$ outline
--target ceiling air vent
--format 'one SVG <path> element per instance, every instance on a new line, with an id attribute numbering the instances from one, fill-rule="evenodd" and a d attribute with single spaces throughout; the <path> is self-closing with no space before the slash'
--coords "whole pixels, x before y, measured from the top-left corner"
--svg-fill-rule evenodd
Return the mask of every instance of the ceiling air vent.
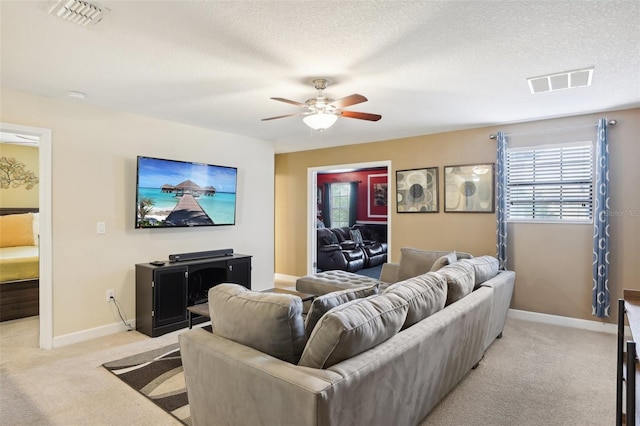
<path id="1" fill-rule="evenodd" d="M 52 0 L 53 5 L 49 11 L 50 14 L 57 16 L 63 19 L 79 25 L 86 26 L 90 24 L 95 25 L 101 21 L 110 10 L 108 8 L 99 6 L 82 0 Z"/>
<path id="2" fill-rule="evenodd" d="M 532 94 L 534 94 L 546 92 L 587 86 L 591 85 L 594 68 L 592 66 L 591 68 L 569 71 L 542 76 L 527 78 L 529 88 Z"/>

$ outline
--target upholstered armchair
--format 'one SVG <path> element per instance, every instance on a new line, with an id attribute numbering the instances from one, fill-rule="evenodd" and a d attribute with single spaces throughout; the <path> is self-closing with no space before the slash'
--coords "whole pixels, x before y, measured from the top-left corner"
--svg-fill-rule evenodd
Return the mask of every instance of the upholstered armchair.
<path id="1" fill-rule="evenodd" d="M 329 228 L 321 228 L 317 230 L 317 268 L 322 271 L 333 270 L 342 270 L 351 272 L 355 272 L 363 268 L 365 263 L 365 259 L 364 252 L 351 241 L 346 241 L 340 242 L 335 234 Z"/>

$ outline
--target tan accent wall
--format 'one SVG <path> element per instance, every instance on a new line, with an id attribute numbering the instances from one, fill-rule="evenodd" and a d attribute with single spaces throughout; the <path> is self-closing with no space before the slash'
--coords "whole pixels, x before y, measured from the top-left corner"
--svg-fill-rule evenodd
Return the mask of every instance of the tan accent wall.
<path id="1" fill-rule="evenodd" d="M 35 184 L 31 189 L 27 189 L 25 184 L 18 187 L 11 185 L 7 188 L 0 188 L 0 207 L 16 207 L 37 208 L 39 201 L 39 185 Z M 25 165 L 25 171 L 32 172 L 39 178 L 39 151 L 37 147 L 20 145 L 16 144 L 0 143 L 0 157 L 14 158 L 21 163 Z"/>
<path id="2" fill-rule="evenodd" d="M 401 247 L 441 250 L 449 249 L 469 252 L 475 255 L 496 255 L 495 214 L 443 213 L 444 196 L 443 167 L 450 165 L 495 162 L 495 141 L 488 136 L 500 130 L 510 133 L 537 132 L 542 130 L 595 124 L 600 116 L 618 120 L 618 125 L 610 128 L 611 208 L 610 232 L 611 236 L 610 281 L 612 311 L 608 322 L 615 322 L 616 302 L 624 287 L 640 289 L 640 196 L 637 185 L 640 181 L 640 108 L 500 126 L 485 127 L 445 133 L 309 151 L 275 155 L 275 273 L 297 276 L 305 275 L 307 268 L 307 169 L 313 167 L 390 160 L 392 164 L 389 176 L 389 202 L 395 207 L 395 170 L 439 166 L 440 213 L 434 214 L 397 214 L 393 206 L 391 218 L 391 261 L 398 261 Z M 589 320 L 595 319 L 591 314 L 592 225 L 533 224 L 511 223 L 509 227 L 509 269 L 515 270 L 517 276 L 512 308 L 529 311 Z M 513 135 L 509 142 L 514 144 L 545 143 L 595 139 L 595 126 L 555 132 L 545 132 L 528 135 Z"/>

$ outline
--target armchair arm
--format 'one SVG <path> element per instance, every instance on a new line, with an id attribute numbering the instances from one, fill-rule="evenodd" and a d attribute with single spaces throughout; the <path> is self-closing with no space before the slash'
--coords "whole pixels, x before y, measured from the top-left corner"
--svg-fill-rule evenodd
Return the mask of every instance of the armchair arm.
<path id="1" fill-rule="evenodd" d="M 352 250 L 356 248 L 357 246 L 355 242 L 351 240 L 346 240 L 340 243 L 340 245 L 343 250 Z"/>
<path id="2" fill-rule="evenodd" d="M 342 247 L 338 244 L 330 244 L 328 245 L 320 246 L 318 249 L 319 251 L 324 252 L 341 251 L 342 249 Z"/>

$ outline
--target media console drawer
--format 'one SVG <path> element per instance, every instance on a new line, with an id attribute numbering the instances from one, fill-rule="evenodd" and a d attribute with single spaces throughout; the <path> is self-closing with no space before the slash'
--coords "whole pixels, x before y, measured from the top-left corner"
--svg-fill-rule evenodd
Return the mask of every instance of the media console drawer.
<path id="1" fill-rule="evenodd" d="M 223 282 L 240 284 L 251 290 L 251 255 L 233 254 L 214 258 L 175 262 L 168 262 L 163 265 L 154 265 L 150 263 L 136 264 L 136 330 L 151 337 L 155 337 L 189 326 L 188 319 L 187 307 L 207 301 L 208 290 L 212 287 Z M 197 318 L 201 322 L 207 318 Z"/>

